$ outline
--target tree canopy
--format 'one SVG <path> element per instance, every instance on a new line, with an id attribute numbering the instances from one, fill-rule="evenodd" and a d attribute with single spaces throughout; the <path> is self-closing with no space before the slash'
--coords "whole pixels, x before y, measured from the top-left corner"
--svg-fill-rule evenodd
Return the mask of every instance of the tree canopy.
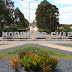
<path id="1" fill-rule="evenodd" d="M 51 4 L 46 0 L 43 1 L 39 4 L 37 9 L 36 10 L 36 19 L 37 27 L 46 31 L 46 32 L 50 32 L 55 31 L 55 28 L 56 30 L 58 23 L 59 25 L 58 19 L 59 21 L 58 15 L 59 17 L 59 12 L 57 7 L 56 6 Z"/>
<path id="2" fill-rule="evenodd" d="M 15 11 L 14 16 L 15 14 L 15 21 L 17 24 L 19 28 L 27 28 L 29 23 L 24 16 L 19 9 L 20 8 L 16 8 Z"/>
<path id="3" fill-rule="evenodd" d="M 16 26 L 20 28 L 27 28 L 29 24 L 29 23 L 22 13 L 19 8 L 14 9 L 14 2 L 10 0 L 0 0 L 0 28 L 5 28 L 7 26 L 11 27 L 14 26 L 12 27 Z"/>

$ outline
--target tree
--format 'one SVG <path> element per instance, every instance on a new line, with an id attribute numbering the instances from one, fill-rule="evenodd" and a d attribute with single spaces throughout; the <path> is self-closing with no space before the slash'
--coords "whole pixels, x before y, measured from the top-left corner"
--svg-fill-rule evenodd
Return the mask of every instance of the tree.
<path id="1" fill-rule="evenodd" d="M 39 4 L 37 9 L 36 10 L 36 19 L 37 27 L 41 29 L 46 30 L 46 32 L 50 32 L 55 31 L 55 28 L 56 30 L 58 23 L 59 25 L 58 19 L 59 21 L 58 15 L 59 17 L 59 12 L 57 7 L 56 6 L 51 4 L 46 0 L 42 1 L 44 2 L 41 2 L 41 4 Z"/>
<path id="2" fill-rule="evenodd" d="M 20 8 L 16 8 L 15 11 L 15 15 L 14 13 L 15 17 L 15 21 L 17 24 L 19 28 L 27 28 L 29 24 L 29 23 L 24 16 L 19 9 Z"/>
<path id="3" fill-rule="evenodd" d="M 4 25 L 9 25 L 13 23 L 14 21 L 13 16 L 14 8 L 13 10 L 14 4 L 15 3 L 11 1 L 11 0 L 0 0 L 0 24 L 1 28 L 4 28 Z"/>
<path id="4" fill-rule="evenodd" d="M 33 19 L 33 23 L 32 21 L 31 25 L 34 29 L 36 25 L 36 23 Z"/>
<path id="5" fill-rule="evenodd" d="M 72 32 L 72 29 L 68 26 L 70 25 L 61 25 L 61 27 L 57 29 L 56 28 L 56 32 L 67 32 L 65 33 L 69 32 Z"/>
<path id="6" fill-rule="evenodd" d="M 0 0 L 0 28 L 4 29 L 6 26 L 10 27 L 10 29 L 13 27 L 23 28 L 27 28 L 29 24 L 29 23 L 22 13 L 19 9 L 19 8 L 14 9 L 14 2 L 10 0 Z"/>
<path id="7" fill-rule="evenodd" d="M 6 6 L 5 8 L 5 2 L 4 4 L 3 0 L 0 0 L 0 27 L 3 28 L 4 27 L 4 23 L 3 23 L 5 19 L 6 13 L 5 15 L 5 10 L 7 14 Z"/>

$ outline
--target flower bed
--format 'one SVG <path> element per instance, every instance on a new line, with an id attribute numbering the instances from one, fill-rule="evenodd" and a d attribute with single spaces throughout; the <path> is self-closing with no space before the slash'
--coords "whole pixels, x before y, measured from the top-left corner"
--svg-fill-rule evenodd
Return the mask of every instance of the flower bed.
<path id="1" fill-rule="evenodd" d="M 35 53 L 24 51 L 23 51 L 19 53 L 19 58 L 18 59 L 14 58 L 15 59 L 9 59 L 13 68 L 15 71 L 19 71 L 19 69 L 24 69 L 26 71 L 38 71 L 36 72 L 40 71 L 45 72 L 49 72 L 53 71 L 56 67 L 58 62 L 58 59 L 52 58 L 47 54 L 46 53 L 42 53 L 38 54 L 37 52 Z"/>

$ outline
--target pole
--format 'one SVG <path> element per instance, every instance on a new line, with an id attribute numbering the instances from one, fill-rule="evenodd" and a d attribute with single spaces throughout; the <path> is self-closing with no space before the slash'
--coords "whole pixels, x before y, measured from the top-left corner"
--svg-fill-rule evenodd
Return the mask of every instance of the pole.
<path id="1" fill-rule="evenodd" d="M 29 3 L 29 30 L 30 28 L 30 2 L 26 1 L 24 1 Z M 36 1 L 38 0 L 34 0 Z M 22 1 L 23 1 L 24 0 L 22 0 Z"/>
<path id="2" fill-rule="evenodd" d="M 30 1 L 29 3 L 29 30 L 30 28 Z"/>

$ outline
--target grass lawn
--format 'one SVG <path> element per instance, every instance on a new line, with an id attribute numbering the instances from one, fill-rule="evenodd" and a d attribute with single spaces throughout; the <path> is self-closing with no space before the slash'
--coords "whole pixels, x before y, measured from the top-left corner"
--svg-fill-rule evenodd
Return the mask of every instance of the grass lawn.
<path id="1" fill-rule="evenodd" d="M 27 51 L 33 52 L 34 54 L 34 52 L 41 53 L 46 53 L 50 55 L 52 57 L 59 59 L 72 60 L 72 55 L 64 54 L 56 51 L 45 49 L 47 48 L 44 48 L 32 45 L 28 45 L 28 46 L 23 47 L 11 50 L 10 50 L 0 53 L 0 59 L 4 59 L 15 58 L 16 57 L 17 58 L 18 57 L 18 53 L 19 53 L 24 50 Z"/>
<path id="2" fill-rule="evenodd" d="M 72 46 L 72 44 L 65 44 L 63 45 Z"/>

